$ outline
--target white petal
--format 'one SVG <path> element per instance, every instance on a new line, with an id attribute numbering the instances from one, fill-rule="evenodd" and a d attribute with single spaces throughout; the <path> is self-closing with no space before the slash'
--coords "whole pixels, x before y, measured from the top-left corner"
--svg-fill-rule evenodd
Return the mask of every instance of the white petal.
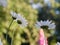
<path id="1" fill-rule="evenodd" d="M 41 26 L 43 21 L 42 20 L 41 21 L 40 20 Z"/>
<path id="2" fill-rule="evenodd" d="M 42 26 L 40 22 L 37 21 L 37 25 Z"/>
<path id="3" fill-rule="evenodd" d="M 55 29 L 56 25 L 55 27 L 55 23 L 53 23 L 49 25 L 49 29 Z"/>
<path id="4" fill-rule="evenodd" d="M 43 21 L 43 26 L 47 26 L 46 21 Z"/>
<path id="5" fill-rule="evenodd" d="M 50 24 L 53 22 L 51 21 L 47 22 Z"/>
<path id="6" fill-rule="evenodd" d="M 12 17 L 13 17 L 17 18 L 17 14 L 15 12 L 11 11 L 10 13 Z"/>

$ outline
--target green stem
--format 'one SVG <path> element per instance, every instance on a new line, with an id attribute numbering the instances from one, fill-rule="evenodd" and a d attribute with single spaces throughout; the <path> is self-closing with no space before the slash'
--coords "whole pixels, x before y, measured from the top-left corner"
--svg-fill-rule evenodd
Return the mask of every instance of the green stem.
<path id="1" fill-rule="evenodd" d="M 14 32 L 16 31 L 13 31 L 12 40 L 11 41 L 11 45 L 13 44 Z"/>
<path id="2" fill-rule="evenodd" d="M 8 28 L 9 30 L 13 22 L 13 18 Z M 7 41 L 7 37 L 8 31 L 7 29 L 6 35 L 6 39 Z"/>

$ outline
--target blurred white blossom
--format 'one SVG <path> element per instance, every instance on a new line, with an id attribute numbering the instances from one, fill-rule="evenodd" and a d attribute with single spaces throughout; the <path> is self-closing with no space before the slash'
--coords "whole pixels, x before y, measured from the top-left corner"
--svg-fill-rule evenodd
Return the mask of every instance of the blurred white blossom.
<path id="1" fill-rule="evenodd" d="M 60 14 L 60 13 L 57 9 L 55 12 L 56 14 Z"/>
<path id="2" fill-rule="evenodd" d="M 58 41 L 56 45 L 60 45 L 60 43 Z"/>
<path id="3" fill-rule="evenodd" d="M 0 38 L 0 45 L 4 45 L 3 44 L 1 40 Z"/>
<path id="4" fill-rule="evenodd" d="M 44 0 L 44 3 L 47 4 L 51 1 L 49 0 Z"/>
<path id="5" fill-rule="evenodd" d="M 41 28 L 41 26 L 48 26 L 48 29 L 55 29 L 56 25 L 55 27 L 55 23 L 51 23 L 53 22 L 48 20 L 46 21 L 41 21 L 43 20 L 39 21 L 36 21 L 38 22 L 34 25 L 38 28 Z"/>
<path id="6" fill-rule="evenodd" d="M 48 5 L 50 8 L 51 4 L 50 0 L 44 0 L 44 4 Z"/>
<path id="7" fill-rule="evenodd" d="M 0 0 L 0 6 L 6 7 L 7 5 L 7 0 Z"/>
<path id="8" fill-rule="evenodd" d="M 38 9 L 43 6 L 42 5 L 41 3 L 35 3 L 37 4 L 34 3 L 31 5 L 33 9 Z"/>
<path id="9" fill-rule="evenodd" d="M 42 4 L 38 3 L 36 4 L 32 4 L 32 8 L 34 9 L 38 9 L 38 8 L 42 7 Z"/>
<path id="10" fill-rule="evenodd" d="M 30 3 L 32 8 L 34 9 L 38 9 L 42 7 L 42 4 L 40 2 L 36 3 L 34 3 L 34 0 L 29 0 L 29 4 Z"/>
<path id="11" fill-rule="evenodd" d="M 26 19 L 20 14 L 14 13 L 16 12 L 11 11 L 10 13 L 11 13 L 12 18 L 14 18 L 17 23 L 22 27 L 26 27 L 28 23 Z"/>

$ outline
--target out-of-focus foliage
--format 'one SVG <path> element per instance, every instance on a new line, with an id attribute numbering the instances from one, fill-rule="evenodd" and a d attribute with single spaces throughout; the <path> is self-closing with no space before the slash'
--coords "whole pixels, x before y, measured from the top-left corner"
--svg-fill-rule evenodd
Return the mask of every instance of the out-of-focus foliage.
<path id="1" fill-rule="evenodd" d="M 0 6 L 0 37 L 1 38 L 4 45 L 10 45 L 11 41 L 10 41 L 12 39 L 13 36 L 13 44 L 12 45 L 22 45 L 22 43 L 30 43 L 30 45 L 39 45 L 37 43 L 38 41 L 39 34 L 38 34 L 39 30 L 35 27 L 35 23 L 36 23 L 38 16 L 37 14 L 38 14 L 38 11 L 33 9 L 29 3 L 29 0 L 7 0 L 8 1 L 8 6 L 5 9 L 4 7 Z M 13 23 L 11 24 L 10 29 L 9 26 L 12 20 L 12 16 L 10 14 L 11 9 L 12 11 L 15 11 L 16 13 L 20 13 L 22 16 L 26 18 L 26 20 L 28 20 L 28 22 L 29 23 L 28 26 L 26 28 L 23 28 L 18 25 L 18 23 L 16 21 L 13 21 Z M 60 6 L 59 3 L 56 3 L 54 0 L 51 0 L 51 3 L 53 8 L 59 7 Z M 45 34 L 48 37 L 52 35 L 50 33 L 48 33 L 48 30 L 44 30 Z M 56 42 L 55 42 L 56 40 L 54 39 L 51 41 L 51 45 L 55 45 Z M 54 18 L 56 18 L 56 14 L 54 13 L 54 10 L 52 9 L 50 11 L 53 14 L 53 16 L 55 16 Z M 6 40 L 6 33 L 8 29 L 8 34 L 7 35 L 9 35 L 9 37 L 8 40 Z M 40 0 L 40 3 L 42 3 L 44 5 L 43 0 Z M 35 0 L 35 3 L 39 1 Z M 52 32 L 52 30 L 49 31 Z M 15 33 L 13 34 L 13 32 Z M 28 45 L 29 45 L 29 44 Z"/>

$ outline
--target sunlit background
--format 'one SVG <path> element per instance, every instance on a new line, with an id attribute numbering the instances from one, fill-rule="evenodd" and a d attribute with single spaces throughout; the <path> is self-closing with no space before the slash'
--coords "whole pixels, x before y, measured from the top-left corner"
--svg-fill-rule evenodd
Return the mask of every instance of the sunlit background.
<path id="1" fill-rule="evenodd" d="M 38 34 L 39 30 L 36 26 L 35 27 L 36 21 L 47 20 L 51 20 L 55 23 L 56 27 L 54 30 L 44 29 L 45 36 L 47 37 L 48 41 L 48 45 L 56 45 L 57 42 L 60 42 L 60 0 L 48 0 L 50 1 L 44 0 L 33 0 L 35 1 L 31 0 L 7 0 L 7 2 L 4 2 L 6 0 L 0 0 L 0 36 L 1 42 L 2 40 L 3 45 L 38 45 L 38 43 L 39 37 L 38 39 L 39 36 L 39 32 Z M 20 26 L 16 21 L 15 19 L 14 21 L 10 13 L 12 11 L 18 14 L 22 14 L 20 15 L 24 17 L 22 18 L 25 18 L 27 20 L 28 24 L 26 27 Z M 3 6 L 1 3 L 1 2 L 3 2 Z M 6 36 L 7 34 L 7 38 L 6 40 Z M 11 43 L 12 40 L 12 44 Z"/>

